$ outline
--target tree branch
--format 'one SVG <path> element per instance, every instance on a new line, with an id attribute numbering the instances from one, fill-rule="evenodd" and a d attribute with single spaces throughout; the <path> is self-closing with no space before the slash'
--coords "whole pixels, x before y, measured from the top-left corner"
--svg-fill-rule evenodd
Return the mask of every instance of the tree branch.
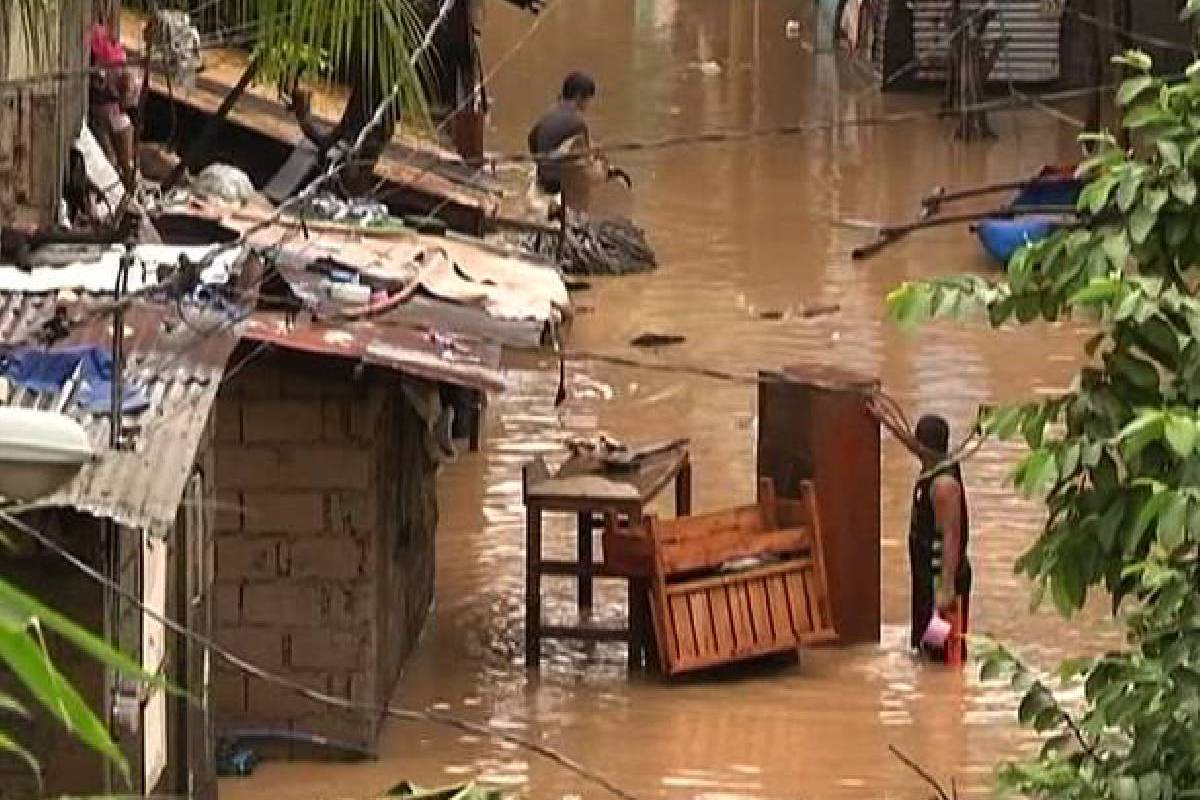
<path id="1" fill-rule="evenodd" d="M 894 745 L 889 745 L 889 750 L 895 757 L 916 774 L 932 788 L 936 793 L 939 800 L 954 800 L 936 779 L 931 776 L 928 772 Z"/>

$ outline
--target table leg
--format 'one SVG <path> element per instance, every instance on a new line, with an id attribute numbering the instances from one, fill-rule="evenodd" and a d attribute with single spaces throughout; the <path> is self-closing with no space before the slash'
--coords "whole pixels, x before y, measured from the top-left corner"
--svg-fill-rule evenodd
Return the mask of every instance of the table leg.
<path id="1" fill-rule="evenodd" d="M 590 617 L 593 603 L 594 564 L 593 541 L 593 514 L 589 511 L 580 511 L 577 516 L 577 561 L 578 565 L 577 580 L 577 605 L 580 618 Z"/>
<path id="2" fill-rule="evenodd" d="M 629 633 L 628 656 L 628 668 L 632 671 L 644 666 L 648 640 L 652 634 L 649 630 L 649 582 L 644 578 L 635 578 L 628 579 L 628 625 Z M 627 515 L 627 520 L 630 530 L 635 530 L 643 524 L 640 510 L 631 510 Z"/>
<path id="3" fill-rule="evenodd" d="M 525 664 L 527 668 L 536 668 L 540 665 L 541 621 L 540 586 L 541 582 L 542 516 L 541 508 L 528 505 L 526 525 L 526 620 L 525 643 Z"/>
<path id="4" fill-rule="evenodd" d="M 685 461 L 676 476 L 675 483 L 675 509 L 677 517 L 687 516 L 691 514 L 691 491 L 692 473 L 690 461 Z"/>
<path id="5" fill-rule="evenodd" d="M 628 625 L 629 629 L 628 652 L 627 668 L 631 671 L 640 669 L 643 663 L 643 656 L 646 646 L 647 591 L 645 581 L 638 578 L 629 578 L 628 583 L 628 604 L 629 614 Z"/>

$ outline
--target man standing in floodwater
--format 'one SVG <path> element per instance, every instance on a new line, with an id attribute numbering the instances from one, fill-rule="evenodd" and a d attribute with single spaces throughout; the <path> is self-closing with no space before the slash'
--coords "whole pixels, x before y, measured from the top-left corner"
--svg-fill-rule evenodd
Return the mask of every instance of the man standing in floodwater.
<path id="1" fill-rule="evenodd" d="M 935 611 L 953 625 L 944 654 L 947 663 L 961 663 L 965 658 L 965 638 L 969 625 L 969 598 L 972 580 L 972 571 L 967 552 L 970 526 L 966 494 L 960 467 L 957 463 L 945 465 L 949 450 L 949 425 L 943 417 L 927 414 L 918 421 L 915 431 L 917 447 L 915 454 L 921 459 L 922 471 L 914 487 L 909 539 L 909 549 L 912 578 L 912 626 L 910 643 L 914 649 L 921 648 L 923 638 Z M 954 647 L 963 648 L 957 653 L 951 652 Z"/>
<path id="2" fill-rule="evenodd" d="M 536 156 L 552 153 L 568 140 L 582 135 L 584 146 L 591 147 L 589 130 L 583 115 L 597 91 L 595 81 L 587 74 L 576 71 L 569 74 L 564 81 L 559 101 L 541 117 L 529 132 L 528 145 L 530 153 Z M 542 191 L 552 194 L 561 192 L 561 165 L 552 161 L 539 161 L 537 165 L 537 184 Z"/>

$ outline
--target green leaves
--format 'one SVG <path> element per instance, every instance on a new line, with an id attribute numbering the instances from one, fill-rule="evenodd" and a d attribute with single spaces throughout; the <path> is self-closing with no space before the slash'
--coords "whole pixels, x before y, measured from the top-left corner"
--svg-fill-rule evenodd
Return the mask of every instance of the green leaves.
<path id="1" fill-rule="evenodd" d="M 1146 73 L 1150 72 L 1153 67 L 1153 59 L 1146 53 L 1139 50 L 1129 50 L 1122 54 L 1112 57 L 1112 63 L 1125 66 L 1136 71 Z"/>
<path id="2" fill-rule="evenodd" d="M 1119 105 L 1123 107 L 1128 105 L 1149 89 L 1153 88 L 1157 85 L 1157 81 L 1152 75 L 1141 75 L 1126 81 L 1120 86 L 1116 98 Z"/>
<path id="3" fill-rule="evenodd" d="M 0 657 L 15 676 L 45 710 L 59 720 L 68 732 L 119 766 L 123 773 L 128 774 L 128 766 L 119 748 L 111 738 L 105 725 L 89 707 L 73 686 L 61 674 L 52 662 L 43 644 L 28 631 L 14 631 L 7 628 L 0 630 Z"/>
<path id="4" fill-rule="evenodd" d="M 1190 456 L 1195 448 L 1199 431 L 1195 418 L 1184 414 L 1171 413 L 1166 416 L 1164 428 L 1165 437 L 1172 451 L 1180 458 L 1186 458 Z"/>
<path id="5" fill-rule="evenodd" d="M 1080 210 L 1084 210 L 1094 215 L 1100 213 L 1106 206 L 1113 191 L 1120 183 L 1120 179 L 1115 174 L 1109 173 L 1100 176 L 1084 187 L 1076 204 Z"/>
<path id="6" fill-rule="evenodd" d="M 105 724 L 55 666 L 45 643 L 43 628 L 49 630 L 97 661 L 98 667 L 107 667 L 138 681 L 170 689 L 164 679 L 147 674 L 140 665 L 82 627 L 0 578 L 0 659 L 45 712 L 56 718 L 70 734 L 114 763 L 127 778 L 128 766 L 120 749 L 112 739 Z M 31 753 L 0 729 L 0 749 L 19 758 L 37 772 L 38 763 Z M 0 694 L 0 712 L 28 714 L 24 706 L 8 695 Z"/>
<path id="7" fill-rule="evenodd" d="M 1032 451 L 1018 464 L 1013 475 L 1013 482 L 1026 497 L 1036 497 L 1045 493 L 1058 476 L 1058 469 L 1055 454 L 1048 449 L 1041 448 Z"/>
<path id="8" fill-rule="evenodd" d="M 1001 283 L 954 277 L 906 286 L 893 311 L 914 322 L 954 307 L 946 292 L 960 292 L 985 309 L 992 326 L 1075 315 L 1094 324 L 1080 355 L 1088 361 L 1065 395 L 991 410 L 983 422 L 988 436 L 1023 441 L 1028 448 L 1010 476 L 1021 494 L 1044 497 L 1047 522 L 1015 566 L 1033 581 L 1035 602 L 1046 596 L 1068 618 L 1084 606 L 1092 588 L 1103 588 L 1122 632 L 1122 649 L 1063 666 L 1064 680 L 1084 679 L 1083 710 L 1073 718 L 1038 677 L 1005 654 L 984 656 L 982 679 L 1007 679 L 1020 694 L 1019 719 L 1046 737 L 1036 756 L 1002 770 L 1001 784 L 1032 800 L 1200 800 L 1200 621 L 1200 183 L 1200 60 L 1188 70 L 1186 81 L 1155 78 L 1150 57 L 1134 51 L 1116 60 L 1134 72 L 1117 92 L 1129 144 L 1104 131 L 1079 137 L 1087 151 L 1077 173 L 1088 181 L 1078 200 L 1084 223 L 1027 246 L 1011 260 Z M 1200 0 L 1188 0 L 1185 15 L 1200 13 Z"/>

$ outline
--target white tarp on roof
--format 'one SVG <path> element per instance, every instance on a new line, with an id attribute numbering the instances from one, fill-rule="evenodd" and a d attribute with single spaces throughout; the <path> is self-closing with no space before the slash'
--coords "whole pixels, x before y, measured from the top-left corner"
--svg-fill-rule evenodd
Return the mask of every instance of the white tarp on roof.
<path id="1" fill-rule="evenodd" d="M 114 292 L 125 246 L 114 245 L 102 251 L 98 256 L 60 267 L 36 267 L 28 271 L 12 266 L 0 264 L 0 291 L 34 294 L 71 290 L 100 294 Z M 185 256 L 194 263 L 199 262 L 218 245 L 192 246 L 147 245 L 138 245 L 133 248 L 134 264 L 128 276 L 127 291 L 134 292 L 158 283 L 158 266 L 163 265 L 177 267 L 181 256 Z M 244 251 L 235 248 L 219 253 L 211 266 L 202 272 L 201 281 L 208 284 L 225 284 L 234 265 L 241 257 Z"/>

